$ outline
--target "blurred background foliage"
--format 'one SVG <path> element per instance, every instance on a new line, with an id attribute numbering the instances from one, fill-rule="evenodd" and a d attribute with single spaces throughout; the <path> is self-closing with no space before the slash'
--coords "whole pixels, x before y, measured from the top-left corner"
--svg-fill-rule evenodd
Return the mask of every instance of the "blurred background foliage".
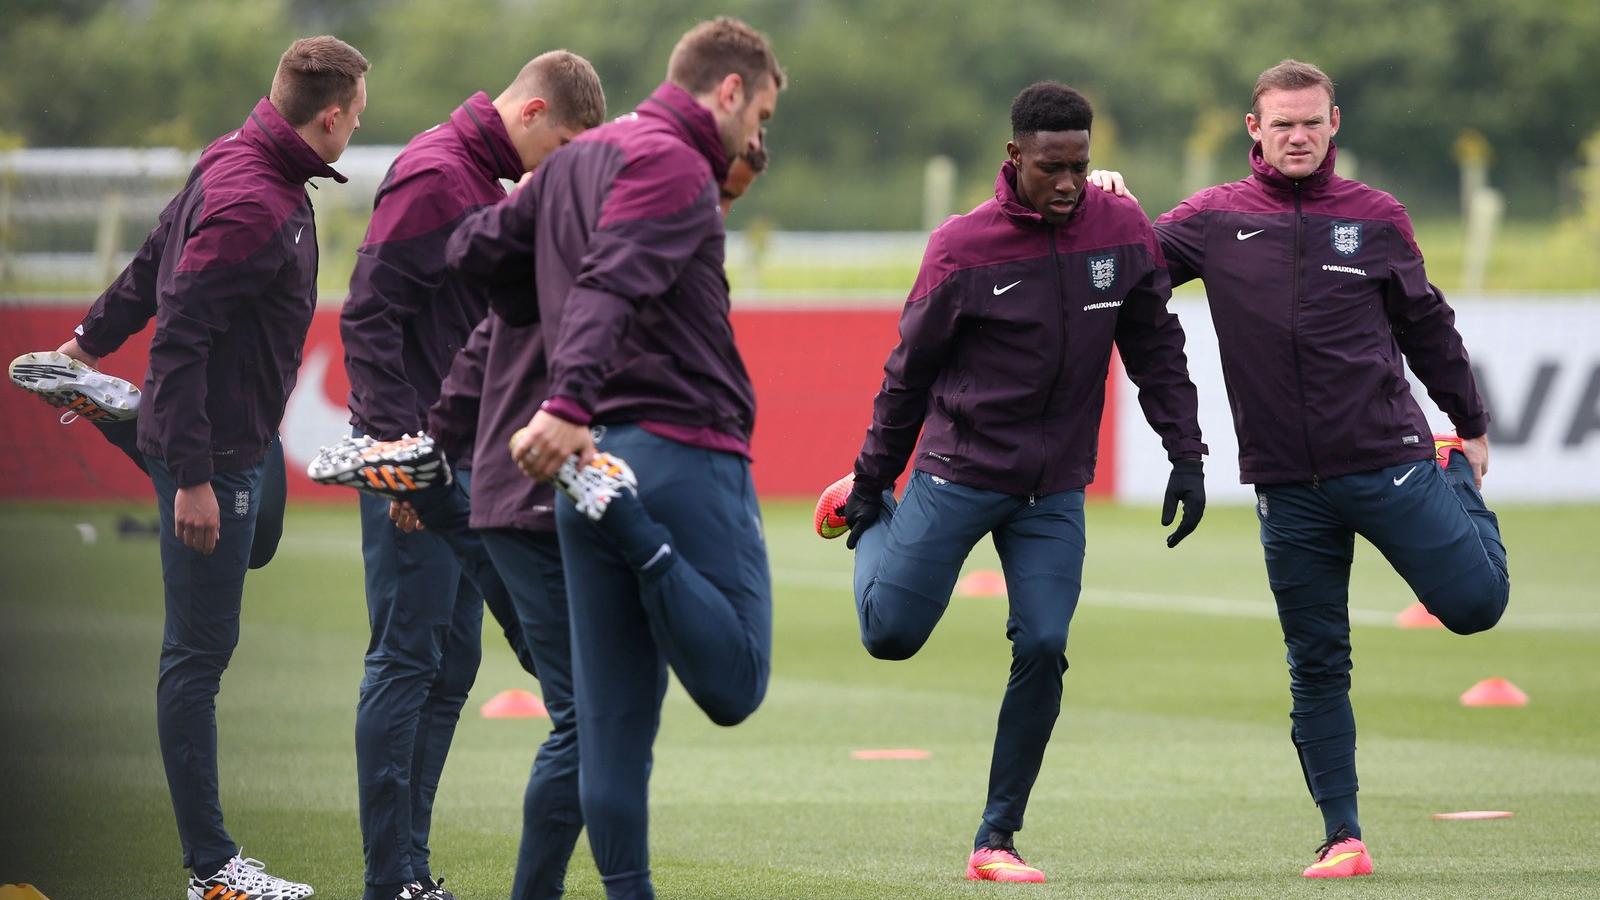
<path id="1" fill-rule="evenodd" d="M 792 80 L 771 128 L 774 169 L 739 212 L 790 229 L 919 229 L 923 165 L 932 154 L 948 155 L 957 164 L 956 205 L 963 209 L 987 195 L 1008 134 L 1009 99 L 1028 82 L 1049 77 L 1079 87 L 1098 105 L 1094 163 L 1123 169 L 1153 213 L 1176 204 L 1195 177 L 1216 181 L 1243 176 L 1248 145 L 1241 122 L 1256 73 L 1287 55 L 1315 61 L 1334 76 L 1345 115 L 1340 147 L 1359 160 L 1359 177 L 1396 193 L 1421 217 L 1458 214 L 1458 172 L 1451 149 L 1464 128 L 1476 129 L 1489 139 L 1492 181 L 1505 192 L 1510 219 L 1549 219 L 1578 213 L 1580 146 L 1600 125 L 1600 4 L 1553 0 L 1425 0 L 1409 3 L 1351 0 L 1303 11 L 1265 0 L 971 3 L 960 0 L 731 0 L 715 5 L 693 0 L 617 3 L 600 0 L 110 0 L 0 0 L 0 132 L 25 146 L 199 146 L 238 123 L 253 100 L 264 93 L 278 54 L 296 36 L 331 31 L 359 46 L 374 64 L 361 143 L 399 143 L 440 120 L 471 90 L 497 91 L 532 54 L 563 45 L 590 58 L 603 76 L 612 115 L 631 109 L 662 78 L 669 49 L 687 26 L 716 12 L 742 16 L 769 34 Z"/>

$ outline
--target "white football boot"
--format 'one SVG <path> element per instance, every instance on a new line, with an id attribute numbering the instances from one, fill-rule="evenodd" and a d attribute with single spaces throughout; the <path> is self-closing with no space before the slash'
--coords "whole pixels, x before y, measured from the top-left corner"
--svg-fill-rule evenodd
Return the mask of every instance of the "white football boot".
<path id="1" fill-rule="evenodd" d="M 611 454 L 602 452 L 596 454 L 587 465 L 579 466 L 577 454 L 569 456 L 552 479 L 553 486 L 574 502 L 579 512 L 596 522 L 601 520 L 612 501 L 625 491 L 636 495 L 638 484 L 636 476 L 626 462 Z"/>
<path id="2" fill-rule="evenodd" d="M 430 436 L 420 432 L 415 436 L 408 434 L 395 441 L 379 441 L 369 436 L 345 437 L 332 447 L 323 447 L 307 468 L 308 477 L 321 484 L 342 485 L 400 501 L 438 484 L 449 485 L 453 475 L 443 453 Z"/>
<path id="3" fill-rule="evenodd" d="M 309 884 L 291 882 L 266 872 L 264 864 L 260 860 L 235 856 L 214 875 L 204 880 L 190 876 L 186 900 L 300 900 L 313 896 L 314 892 Z"/>
<path id="4" fill-rule="evenodd" d="M 24 354 L 14 359 L 9 366 L 10 379 L 18 386 L 37 395 L 53 406 L 65 410 L 61 418 L 62 424 L 68 424 L 80 417 L 92 421 L 124 421 L 136 418 L 141 396 L 139 389 L 126 380 L 102 373 L 78 360 L 56 351 L 41 351 Z"/>

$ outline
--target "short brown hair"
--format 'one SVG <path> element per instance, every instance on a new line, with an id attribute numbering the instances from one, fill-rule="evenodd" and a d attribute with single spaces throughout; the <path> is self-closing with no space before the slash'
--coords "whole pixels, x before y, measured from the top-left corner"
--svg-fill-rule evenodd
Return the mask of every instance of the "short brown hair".
<path id="1" fill-rule="evenodd" d="M 1268 90 L 1296 90 L 1316 86 L 1322 87 L 1328 93 L 1330 108 L 1334 103 L 1334 83 L 1320 68 L 1312 64 L 1291 59 L 1286 59 L 1262 72 L 1257 80 L 1252 97 L 1251 110 L 1255 115 L 1260 116 L 1259 99 Z"/>
<path id="2" fill-rule="evenodd" d="M 763 76 L 771 76 L 776 88 L 782 90 L 786 77 L 773 52 L 766 36 L 739 19 L 728 17 L 718 17 L 694 26 L 680 40 L 670 55 L 667 75 L 668 81 L 696 95 L 711 91 L 729 74 L 739 74 L 744 83 L 747 98 L 756 91 Z"/>
<path id="3" fill-rule="evenodd" d="M 368 60 L 352 46 L 329 34 L 295 40 L 281 57 L 271 88 L 269 99 L 277 110 L 291 125 L 298 127 L 311 121 L 321 111 L 331 105 L 348 106 L 356 95 L 357 83 L 371 67 Z"/>
<path id="4" fill-rule="evenodd" d="M 606 103 L 599 76 L 589 61 L 578 55 L 562 49 L 543 53 L 526 64 L 505 91 L 511 95 L 525 97 L 542 96 L 550 104 L 549 111 L 554 121 L 565 126 L 584 129 L 596 127 L 605 119 Z"/>

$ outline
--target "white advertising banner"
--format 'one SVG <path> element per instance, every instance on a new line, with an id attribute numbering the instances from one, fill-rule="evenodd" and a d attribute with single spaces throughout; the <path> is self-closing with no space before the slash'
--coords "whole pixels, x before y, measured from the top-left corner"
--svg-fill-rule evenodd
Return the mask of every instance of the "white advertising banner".
<path id="1" fill-rule="evenodd" d="M 1600 502 L 1600 298 L 1541 298 L 1450 298 L 1490 413 L 1490 464 L 1484 491 L 1490 501 Z M 1237 447 L 1222 378 L 1215 334 L 1204 299 L 1186 296 L 1172 304 L 1185 329 L 1191 375 L 1199 391 L 1201 428 L 1211 452 L 1206 465 L 1208 498 L 1220 501 L 1253 502 L 1251 488 L 1238 484 Z M 1144 421 L 1133 385 L 1118 385 L 1117 496 L 1134 502 L 1159 502 L 1170 470 L 1157 438 Z M 1410 379 L 1414 393 L 1436 431 L 1447 432 L 1452 428 L 1413 374 Z"/>

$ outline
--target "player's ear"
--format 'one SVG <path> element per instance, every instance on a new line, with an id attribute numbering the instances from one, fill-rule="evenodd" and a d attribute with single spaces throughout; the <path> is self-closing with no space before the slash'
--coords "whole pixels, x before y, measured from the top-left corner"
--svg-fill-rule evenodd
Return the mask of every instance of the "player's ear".
<path id="1" fill-rule="evenodd" d="M 745 91 L 742 76 L 737 73 L 729 73 L 717 86 L 716 93 L 719 104 L 723 109 L 731 111 L 742 109 L 745 101 Z"/>
<path id="2" fill-rule="evenodd" d="M 525 126 L 530 124 L 549 109 L 547 101 L 539 97 L 534 97 L 525 101 L 520 110 L 520 119 Z"/>
<path id="3" fill-rule="evenodd" d="M 1338 132 L 1340 125 L 1340 109 L 1337 105 L 1331 106 L 1330 121 L 1330 137 L 1334 135 Z"/>
<path id="4" fill-rule="evenodd" d="M 1012 162 L 1020 167 L 1021 163 L 1021 149 L 1018 143 L 1014 140 L 1007 142 L 1006 149 L 1008 157 Z"/>
<path id="5" fill-rule="evenodd" d="M 1261 140 L 1262 135 L 1259 121 L 1253 112 L 1247 112 L 1244 119 L 1246 130 L 1251 139 L 1257 141 Z M 1333 122 L 1337 122 L 1336 113 Z"/>

